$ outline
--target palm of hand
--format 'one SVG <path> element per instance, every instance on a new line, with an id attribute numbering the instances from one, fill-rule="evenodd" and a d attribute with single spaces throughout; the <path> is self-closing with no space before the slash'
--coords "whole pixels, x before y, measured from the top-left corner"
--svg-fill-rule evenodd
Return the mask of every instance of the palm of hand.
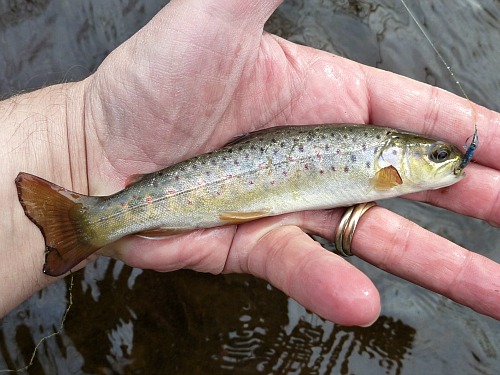
<path id="1" fill-rule="evenodd" d="M 433 128 L 437 121 L 424 121 L 434 110 L 429 102 L 423 103 L 422 96 L 437 98 L 443 94 L 400 77 L 384 76 L 380 72 L 320 51 L 298 46 L 262 32 L 263 24 L 277 4 L 271 4 L 253 16 L 245 14 L 214 15 L 208 5 L 195 10 L 180 2 L 172 2 L 144 29 L 112 54 L 87 83 L 87 134 L 90 192 L 94 194 L 108 194 L 121 189 L 127 176 L 153 171 L 195 155 L 221 146 L 233 137 L 259 128 L 285 124 L 303 124 L 337 122 L 376 123 L 445 135 L 452 141 L 465 139 L 468 129 L 448 134 Z M 264 278 L 322 316 L 343 324 L 368 324 L 377 316 L 380 308 L 378 293 L 372 283 L 360 272 L 343 260 L 325 251 L 298 227 L 330 238 L 340 215 L 339 209 L 328 212 L 306 212 L 270 218 L 238 226 L 197 231 L 182 236 L 153 241 L 137 237 L 123 239 L 106 249 L 105 253 L 121 259 L 130 265 L 166 271 L 181 268 L 189 268 L 210 272 L 248 272 Z M 390 255 L 405 243 L 386 232 L 387 250 L 379 256 L 363 254 L 363 232 L 359 232 L 359 255 L 397 274 L 400 260 Z M 433 272 L 424 260 L 409 278 L 471 306 L 470 297 L 459 294 L 460 283 L 440 285 L 436 280 L 427 283 L 425 271 Z M 408 238 L 423 236 L 407 222 L 402 231 Z M 372 209 L 363 219 L 375 218 L 380 209 Z M 494 306 L 489 313 L 500 314 L 500 306 Z M 403 80 L 409 89 L 401 96 Z M 451 106 L 457 106 L 458 99 L 448 100 Z M 463 272 L 457 263 L 456 273 Z"/>

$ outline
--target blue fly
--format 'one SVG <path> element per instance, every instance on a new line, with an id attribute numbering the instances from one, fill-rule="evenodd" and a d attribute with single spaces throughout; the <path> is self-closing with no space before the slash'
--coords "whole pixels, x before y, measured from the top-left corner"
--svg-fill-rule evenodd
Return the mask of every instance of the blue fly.
<path id="1" fill-rule="evenodd" d="M 459 167 L 460 170 L 464 169 L 471 160 L 473 156 L 475 150 L 477 149 L 478 145 L 478 138 L 477 129 L 476 129 L 473 135 L 470 136 L 466 139 L 464 147 L 466 148 L 466 151 Z M 470 144 L 466 144 L 470 141 L 468 140 L 471 140 Z"/>

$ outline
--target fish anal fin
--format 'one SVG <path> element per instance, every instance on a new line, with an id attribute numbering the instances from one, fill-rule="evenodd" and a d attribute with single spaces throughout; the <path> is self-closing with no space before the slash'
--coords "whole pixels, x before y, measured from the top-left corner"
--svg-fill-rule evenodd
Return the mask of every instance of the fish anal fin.
<path id="1" fill-rule="evenodd" d="M 135 175 L 131 175 L 126 179 L 125 186 L 126 187 L 128 187 L 140 181 L 144 178 L 145 175 L 141 174 L 133 174 Z"/>
<path id="2" fill-rule="evenodd" d="M 179 228 L 160 227 L 153 229 L 139 232 L 134 234 L 135 235 L 148 238 L 155 238 L 168 237 L 177 235 L 185 233 L 189 231 L 189 229 Z"/>
<path id="3" fill-rule="evenodd" d="M 375 189 L 380 190 L 388 190 L 403 183 L 403 181 L 398 171 L 394 166 L 391 165 L 380 169 L 377 171 L 372 179 L 372 183 Z"/>
<path id="4" fill-rule="evenodd" d="M 228 224 L 235 224 L 242 223 L 250 221 L 269 216 L 271 215 L 271 210 L 259 210 L 257 211 L 244 212 L 234 211 L 226 211 L 219 214 L 220 219 Z"/>

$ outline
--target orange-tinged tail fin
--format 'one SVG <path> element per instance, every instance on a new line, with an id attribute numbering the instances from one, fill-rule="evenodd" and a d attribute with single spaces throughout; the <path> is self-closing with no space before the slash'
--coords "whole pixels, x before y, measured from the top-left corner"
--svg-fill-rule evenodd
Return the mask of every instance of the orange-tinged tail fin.
<path id="1" fill-rule="evenodd" d="M 46 255 L 43 272 L 51 276 L 58 276 L 67 272 L 98 249 L 98 247 L 92 244 L 85 232 L 84 207 L 92 202 L 94 198 L 72 192 L 36 176 L 26 173 L 19 173 L 15 181 L 20 202 L 28 218 L 39 227 L 45 239 Z"/>

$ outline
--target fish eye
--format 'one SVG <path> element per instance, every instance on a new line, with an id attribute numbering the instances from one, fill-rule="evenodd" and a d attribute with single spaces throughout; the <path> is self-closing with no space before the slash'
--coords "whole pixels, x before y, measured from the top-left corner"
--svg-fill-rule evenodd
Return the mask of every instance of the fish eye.
<path id="1" fill-rule="evenodd" d="M 439 163 L 443 162 L 447 160 L 451 154 L 451 150 L 449 146 L 445 144 L 441 143 L 436 143 L 430 147 L 429 154 L 429 159 L 434 162 Z"/>

